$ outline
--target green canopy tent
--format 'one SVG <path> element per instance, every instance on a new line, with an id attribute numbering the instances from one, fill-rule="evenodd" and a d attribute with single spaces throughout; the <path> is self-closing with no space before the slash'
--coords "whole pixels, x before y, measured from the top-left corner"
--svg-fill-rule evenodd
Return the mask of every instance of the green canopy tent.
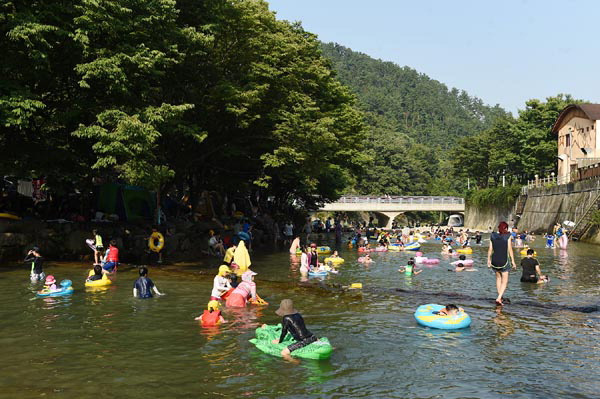
<path id="1" fill-rule="evenodd" d="M 156 206 L 155 194 L 142 187 L 136 186 L 123 185 L 114 183 L 106 183 L 99 187 L 97 199 L 97 210 L 109 214 L 117 214 L 120 220 L 127 221 L 132 221 L 144 219 L 152 220 Z"/>

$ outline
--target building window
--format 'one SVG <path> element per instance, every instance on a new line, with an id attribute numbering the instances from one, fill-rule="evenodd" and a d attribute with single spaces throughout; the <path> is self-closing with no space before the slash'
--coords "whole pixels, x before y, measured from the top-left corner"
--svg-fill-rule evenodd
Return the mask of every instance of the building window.
<path id="1" fill-rule="evenodd" d="M 565 137 L 566 141 L 566 147 L 570 147 L 571 135 L 569 134 L 568 133 Z"/>
<path id="2" fill-rule="evenodd" d="M 589 125 L 586 129 L 586 132 L 589 132 Z"/>

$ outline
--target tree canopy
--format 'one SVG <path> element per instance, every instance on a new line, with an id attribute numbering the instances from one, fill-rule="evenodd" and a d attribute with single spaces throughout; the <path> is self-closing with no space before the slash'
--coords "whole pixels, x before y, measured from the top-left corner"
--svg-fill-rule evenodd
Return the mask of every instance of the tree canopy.
<path id="1" fill-rule="evenodd" d="M 0 15 L 0 50 L 3 55 L 0 80 L 1 164 L 5 174 L 20 176 L 47 176 L 50 186 L 90 186 L 93 175 L 157 189 L 172 185 L 186 185 L 192 193 L 205 188 L 230 193 L 261 192 L 286 204 L 297 199 L 309 204 L 338 197 L 358 177 L 368 156 L 361 151 L 364 141 L 363 114 L 356 108 L 353 94 L 338 81 L 328 62 L 321 54 L 319 41 L 299 25 L 277 20 L 263 0 L 201 1 L 78 0 L 69 2 L 40 0 L 31 2 L 4 1 Z"/>
<path id="2" fill-rule="evenodd" d="M 527 179 L 532 179 L 535 174 L 546 175 L 555 170 L 557 149 L 556 137 L 552 132 L 552 127 L 561 111 L 569 104 L 581 102 L 573 99 L 570 95 L 560 94 L 556 96 L 547 98 L 545 102 L 535 99 L 527 101 L 524 109 L 520 111 L 518 118 L 507 117 L 498 119 L 490 128 L 473 137 L 466 137 L 460 140 L 451 157 L 456 175 L 464 178 L 471 178 L 477 187 L 486 187 L 500 184 L 503 175 L 508 184 L 517 183 L 525 183 Z"/>

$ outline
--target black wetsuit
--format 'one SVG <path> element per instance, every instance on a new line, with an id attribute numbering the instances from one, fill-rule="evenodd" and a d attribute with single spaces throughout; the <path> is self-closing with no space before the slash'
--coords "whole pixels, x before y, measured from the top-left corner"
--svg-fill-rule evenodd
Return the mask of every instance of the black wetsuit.
<path id="1" fill-rule="evenodd" d="M 493 232 L 490 238 L 492 246 L 493 252 L 491 259 L 492 267 L 495 271 L 506 272 L 510 270 L 510 267 L 508 251 L 508 241 L 511 236 L 510 233 L 501 234 L 499 233 Z"/>
<path id="2" fill-rule="evenodd" d="M 482 239 L 482 235 L 480 234 L 478 234 L 475 236 L 476 244 L 481 244 Z"/>
<path id="3" fill-rule="evenodd" d="M 24 260 L 24 262 L 31 262 L 33 263 L 32 268 L 32 273 L 37 274 L 39 274 L 43 273 L 43 258 L 40 256 L 36 256 L 32 254 L 29 254 Z"/>
<path id="4" fill-rule="evenodd" d="M 536 268 L 539 264 L 538 260 L 533 258 L 528 258 L 521 259 L 521 265 L 523 269 L 522 274 L 520 281 L 525 282 L 537 283 L 538 279 L 537 275 Z"/>
<path id="5" fill-rule="evenodd" d="M 316 336 L 306 328 L 303 318 L 299 313 L 294 313 L 283 317 L 282 324 L 282 330 L 279 342 L 283 342 L 284 339 L 288 332 L 290 333 L 296 342 L 288 346 L 290 352 L 303 347 L 317 340 Z"/>

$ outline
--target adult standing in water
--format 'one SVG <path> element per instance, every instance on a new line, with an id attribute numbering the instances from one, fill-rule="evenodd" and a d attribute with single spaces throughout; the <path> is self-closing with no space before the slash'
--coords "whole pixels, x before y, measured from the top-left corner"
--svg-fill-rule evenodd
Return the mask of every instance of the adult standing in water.
<path id="1" fill-rule="evenodd" d="M 507 287 L 509 276 L 509 272 L 511 268 L 516 269 L 516 265 L 512 247 L 512 236 L 508 229 L 508 225 L 505 221 L 499 222 L 498 232 L 492 232 L 490 239 L 490 244 L 488 252 L 488 266 L 494 270 L 496 277 L 496 286 L 498 295 L 496 299 L 496 305 L 503 306 L 503 295 Z"/>

